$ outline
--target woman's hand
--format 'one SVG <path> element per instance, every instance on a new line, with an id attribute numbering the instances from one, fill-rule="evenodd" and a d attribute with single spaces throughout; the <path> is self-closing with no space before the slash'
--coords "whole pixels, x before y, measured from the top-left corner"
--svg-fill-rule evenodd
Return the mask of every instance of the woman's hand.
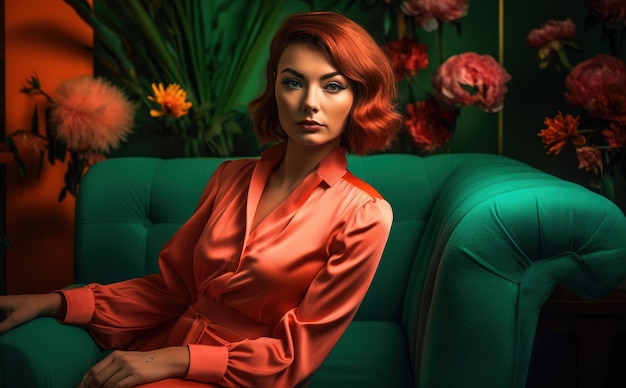
<path id="1" fill-rule="evenodd" d="M 65 314 L 64 299 L 59 293 L 51 293 L 49 294 L 21 295 L 16 295 L 0 296 L 0 313 L 4 313 L 4 318 L 0 323 L 0 335 L 14 328 L 35 318 L 42 316 L 61 317 Z"/>
<path id="2" fill-rule="evenodd" d="M 172 377 L 185 377 L 189 364 L 189 355 L 188 348 L 183 346 L 165 348 L 147 352 L 125 351 L 115 351 L 91 368 L 84 376 L 79 388 L 90 388 L 94 387 L 119 388 L 131 387 Z"/>

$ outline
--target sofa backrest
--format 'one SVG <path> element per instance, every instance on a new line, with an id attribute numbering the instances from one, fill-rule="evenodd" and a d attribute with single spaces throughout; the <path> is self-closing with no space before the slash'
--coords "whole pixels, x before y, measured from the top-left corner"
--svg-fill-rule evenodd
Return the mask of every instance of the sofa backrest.
<path id="1" fill-rule="evenodd" d="M 225 159 L 215 158 L 181 158 L 164 160 L 155 158 L 130 157 L 110 159 L 93 166 L 83 180 L 77 202 L 75 233 L 75 283 L 97 282 L 107 283 L 156 272 L 158 253 L 166 241 L 191 215 L 204 186 L 215 169 Z M 418 244 L 434 198 L 434 191 L 420 157 L 409 155 L 383 154 L 363 157 L 349 156 L 349 170 L 371 184 L 390 202 L 394 210 L 394 221 L 391 234 L 380 266 L 371 288 L 358 314 L 357 319 L 372 320 L 399 320 L 406 287 Z"/>

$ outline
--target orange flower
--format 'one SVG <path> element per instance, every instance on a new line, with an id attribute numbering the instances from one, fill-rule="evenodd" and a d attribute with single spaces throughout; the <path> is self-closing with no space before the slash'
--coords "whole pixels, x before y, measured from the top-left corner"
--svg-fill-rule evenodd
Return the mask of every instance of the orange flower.
<path id="1" fill-rule="evenodd" d="M 568 113 L 564 118 L 560 111 L 553 119 L 545 118 L 544 123 L 547 127 L 539 132 L 538 136 L 542 138 L 545 148 L 549 148 L 547 153 L 549 154 L 553 153 L 557 155 L 561 152 L 567 141 L 571 139 L 571 140 L 575 146 L 580 147 L 586 143 L 585 137 L 577 133 L 579 122 L 579 116 L 574 117 Z"/>
<path id="2" fill-rule="evenodd" d="M 169 84 L 165 89 L 162 83 L 157 84 L 153 83 L 152 88 L 155 96 L 148 96 L 148 99 L 155 102 L 161 106 L 161 110 L 152 109 L 149 114 L 153 117 L 168 116 L 179 118 L 187 114 L 192 105 L 191 102 L 186 101 L 187 97 L 187 92 L 177 84 Z"/>

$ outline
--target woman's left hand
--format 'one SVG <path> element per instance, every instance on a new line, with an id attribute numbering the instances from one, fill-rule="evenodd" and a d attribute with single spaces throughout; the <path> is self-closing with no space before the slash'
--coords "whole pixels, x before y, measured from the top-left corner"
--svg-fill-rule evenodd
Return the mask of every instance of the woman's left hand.
<path id="1" fill-rule="evenodd" d="M 93 366 L 84 376 L 78 388 L 90 388 L 94 387 L 111 388 L 120 388 L 131 387 L 172 377 L 185 377 L 189 364 L 189 353 L 187 347 L 169 347 L 146 352 L 128 351 L 115 351 Z"/>

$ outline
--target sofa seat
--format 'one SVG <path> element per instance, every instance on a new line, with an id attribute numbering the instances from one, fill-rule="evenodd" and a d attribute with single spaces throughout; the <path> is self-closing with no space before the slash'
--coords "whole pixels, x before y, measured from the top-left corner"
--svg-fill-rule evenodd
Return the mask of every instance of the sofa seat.
<path id="1" fill-rule="evenodd" d="M 518 161 L 499 155 L 475 154 L 443 154 L 426 157 L 396 154 L 347 157 L 350 171 L 376 188 L 393 207 L 394 219 L 388 242 L 371 286 L 353 321 L 326 361 L 311 378 L 310 387 L 525 388 L 540 310 L 555 288 L 562 287 L 586 299 L 601 298 L 613 291 L 626 275 L 626 217 L 616 205 L 604 197 L 581 186 L 560 179 Z M 192 214 L 207 181 L 224 158 L 176 158 L 122 157 L 109 159 L 92 166 L 82 181 L 76 204 L 74 251 L 74 284 L 109 283 L 156 272 L 158 255 L 165 242 Z M 107 352 L 98 348 L 83 328 L 64 326 L 53 319 L 37 319 L 0 336 L 0 388 L 70 388 L 76 386 L 84 373 Z"/>
<path id="2" fill-rule="evenodd" d="M 338 345 L 312 379 L 309 387 L 332 388 L 388 387 L 400 388 L 414 386 L 414 378 L 410 362 L 409 349 L 407 345 L 407 338 L 400 325 L 391 321 L 354 321 L 344 334 Z"/>

